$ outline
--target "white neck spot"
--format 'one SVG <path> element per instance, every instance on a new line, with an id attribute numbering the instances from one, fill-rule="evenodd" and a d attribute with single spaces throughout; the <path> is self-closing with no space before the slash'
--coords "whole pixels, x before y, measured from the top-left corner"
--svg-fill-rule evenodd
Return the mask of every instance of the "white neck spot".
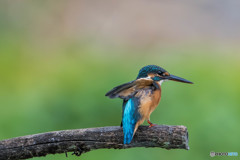
<path id="1" fill-rule="evenodd" d="M 166 80 L 161 80 L 159 81 L 160 87 L 164 81 L 168 81 Z"/>

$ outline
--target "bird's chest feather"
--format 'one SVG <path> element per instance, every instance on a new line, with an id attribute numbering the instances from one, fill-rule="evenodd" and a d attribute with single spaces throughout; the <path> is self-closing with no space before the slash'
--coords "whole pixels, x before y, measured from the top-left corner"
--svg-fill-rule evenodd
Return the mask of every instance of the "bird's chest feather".
<path id="1" fill-rule="evenodd" d="M 139 112 L 141 115 L 143 119 L 149 119 L 150 115 L 155 109 L 158 105 L 160 101 L 161 97 L 161 88 L 154 90 L 145 90 L 141 91 L 135 95 L 140 97 L 139 101 L 140 100 L 139 108 Z"/>

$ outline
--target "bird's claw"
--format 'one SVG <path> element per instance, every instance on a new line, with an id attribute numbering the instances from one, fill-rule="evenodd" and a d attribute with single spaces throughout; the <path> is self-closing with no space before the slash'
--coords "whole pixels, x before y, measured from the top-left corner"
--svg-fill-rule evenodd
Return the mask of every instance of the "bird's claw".
<path id="1" fill-rule="evenodd" d="M 150 128 L 154 126 L 156 126 L 156 124 L 150 124 L 149 127 Z"/>
<path id="2" fill-rule="evenodd" d="M 152 123 L 148 120 L 147 122 L 150 124 L 149 127 L 150 128 L 154 126 L 155 126 L 157 125 Z"/>

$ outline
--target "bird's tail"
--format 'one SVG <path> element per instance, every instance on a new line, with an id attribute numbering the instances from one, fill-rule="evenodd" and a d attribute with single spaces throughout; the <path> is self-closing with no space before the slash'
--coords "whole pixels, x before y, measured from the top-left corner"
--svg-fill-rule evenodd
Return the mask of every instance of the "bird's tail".
<path id="1" fill-rule="evenodd" d="M 123 129 L 124 137 L 124 144 L 129 144 L 131 142 L 134 135 L 134 131 L 136 124 L 137 120 L 134 115 L 135 111 L 134 101 L 131 99 L 129 99 L 125 105 L 125 107 L 122 120 Z"/>

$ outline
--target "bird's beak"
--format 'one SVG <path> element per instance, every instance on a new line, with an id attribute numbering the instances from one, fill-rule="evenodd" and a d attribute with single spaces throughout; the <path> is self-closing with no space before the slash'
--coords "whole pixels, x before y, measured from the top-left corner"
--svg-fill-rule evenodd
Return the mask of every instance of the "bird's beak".
<path id="1" fill-rule="evenodd" d="M 174 76 L 175 75 L 171 75 L 166 78 L 169 80 L 180 82 L 193 84 L 193 82 L 187 80 L 180 77 Z"/>

